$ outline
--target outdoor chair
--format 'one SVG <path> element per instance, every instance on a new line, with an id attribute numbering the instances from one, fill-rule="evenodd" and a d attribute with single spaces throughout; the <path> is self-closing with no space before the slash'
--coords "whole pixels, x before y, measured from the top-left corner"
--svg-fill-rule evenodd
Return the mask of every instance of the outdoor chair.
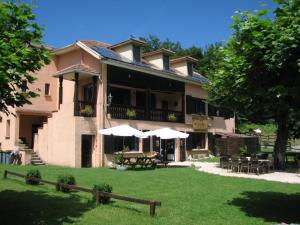
<path id="1" fill-rule="evenodd" d="M 249 158 L 243 157 L 240 159 L 240 170 L 241 172 L 245 172 L 249 173 L 250 171 L 250 161 L 247 159 Z"/>
<path id="2" fill-rule="evenodd" d="M 263 163 L 259 162 L 259 160 L 257 159 L 251 159 L 250 162 L 251 166 L 250 167 L 251 172 L 256 173 L 258 176 L 261 172 L 262 174 L 264 170 L 265 169 Z"/>
<path id="3" fill-rule="evenodd" d="M 240 161 L 238 157 L 233 157 L 231 160 L 231 168 L 232 172 L 240 172 Z"/>
<path id="4" fill-rule="evenodd" d="M 229 169 L 231 168 L 231 164 L 230 157 L 228 156 L 221 156 L 220 159 L 220 167 L 223 169 Z"/>

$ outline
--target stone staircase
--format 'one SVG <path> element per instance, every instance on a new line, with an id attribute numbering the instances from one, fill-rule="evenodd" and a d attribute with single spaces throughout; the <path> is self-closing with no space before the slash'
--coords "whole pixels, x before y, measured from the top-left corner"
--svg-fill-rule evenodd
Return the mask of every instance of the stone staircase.
<path id="1" fill-rule="evenodd" d="M 44 163 L 36 152 L 32 152 L 31 163 L 33 165 L 45 165 L 45 163 Z"/>

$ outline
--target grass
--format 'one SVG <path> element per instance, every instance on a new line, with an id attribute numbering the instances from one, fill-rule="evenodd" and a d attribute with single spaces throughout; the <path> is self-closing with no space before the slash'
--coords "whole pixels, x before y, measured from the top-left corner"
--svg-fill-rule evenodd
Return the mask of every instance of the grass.
<path id="1" fill-rule="evenodd" d="M 149 225 L 156 224 L 183 224 L 190 225 L 212 224 L 216 225 L 231 224 L 272 224 L 281 222 L 292 223 L 300 223 L 300 216 L 298 208 L 300 200 L 300 185 L 279 183 L 248 179 L 217 176 L 199 172 L 191 168 L 171 168 L 151 170 L 127 171 L 118 171 L 104 168 L 90 169 L 79 169 L 47 166 L 39 167 L 44 179 L 56 181 L 58 174 L 66 173 L 75 175 L 78 186 L 89 187 L 96 183 L 106 182 L 113 186 L 114 193 L 141 198 L 158 200 L 162 201 L 162 206 L 157 208 L 157 215 L 153 218 L 149 217 L 149 210 L 148 206 L 115 200 L 108 205 L 96 206 L 91 200 L 91 195 L 84 193 L 75 193 L 67 194 L 56 192 L 52 186 L 46 185 L 40 185 L 36 186 L 26 185 L 22 179 L 10 176 L 7 180 L 1 178 L 0 189 L 1 224 L 84 224 L 103 224 L 107 225 L 114 224 L 120 225 L 125 224 L 135 225 L 145 224 Z M 0 175 L 7 169 L 25 174 L 33 166 L 16 166 L 0 165 Z"/>

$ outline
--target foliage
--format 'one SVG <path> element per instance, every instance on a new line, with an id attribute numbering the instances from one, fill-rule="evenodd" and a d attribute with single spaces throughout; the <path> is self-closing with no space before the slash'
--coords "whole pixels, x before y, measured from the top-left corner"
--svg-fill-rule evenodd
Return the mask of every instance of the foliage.
<path id="1" fill-rule="evenodd" d="M 168 121 L 169 121 L 173 122 L 177 120 L 177 118 L 175 114 L 174 113 L 170 113 L 168 116 Z"/>
<path id="2" fill-rule="evenodd" d="M 98 190 L 96 191 L 111 193 L 113 188 L 109 184 L 103 183 L 101 184 L 96 184 L 93 186 L 93 190 Z M 110 198 L 111 197 L 102 196 L 101 194 L 100 199 L 100 203 L 105 204 L 107 204 L 109 202 Z"/>
<path id="3" fill-rule="evenodd" d="M 73 175 L 69 174 L 61 174 L 60 176 L 59 174 L 57 181 L 58 183 L 62 183 L 71 185 L 75 185 L 76 184 L 75 177 Z M 67 193 L 71 190 L 68 188 L 62 187 L 61 185 L 60 190 L 61 191 Z"/>
<path id="4" fill-rule="evenodd" d="M 28 85 L 33 83 L 36 79 L 32 74 L 41 69 L 42 65 L 50 63 L 50 53 L 42 44 L 41 40 L 43 36 L 42 31 L 43 29 L 35 22 L 35 16 L 32 14 L 30 6 L 22 3 L 13 3 L 13 1 L 9 1 L 7 2 L 0 2 L 0 82 L 0 111 L 9 114 L 8 107 L 19 107 L 25 104 L 30 104 L 30 98 L 38 96 L 38 94 L 28 89 Z"/>
<path id="5" fill-rule="evenodd" d="M 250 123 L 243 123 L 239 125 L 238 129 L 239 133 L 244 133 L 242 134 L 248 133 L 252 130 L 259 129 L 262 131 L 262 135 L 273 135 L 277 132 L 276 131 L 277 128 L 275 123 L 260 124 Z"/>
<path id="6" fill-rule="evenodd" d="M 123 153 L 116 153 L 114 154 L 113 163 L 119 165 L 123 164 L 124 159 L 123 161 L 124 156 Z"/>
<path id="7" fill-rule="evenodd" d="M 136 111 L 133 109 L 128 109 L 126 113 L 127 117 L 130 119 L 135 119 L 136 117 Z"/>
<path id="8" fill-rule="evenodd" d="M 81 113 L 86 114 L 88 115 L 93 113 L 93 109 L 91 105 L 87 105 L 84 107 L 85 108 L 81 110 Z"/>
<path id="9" fill-rule="evenodd" d="M 42 178 L 40 171 L 37 169 L 31 169 L 26 173 L 26 177 L 25 180 L 27 184 L 36 185 L 40 183 L 39 181 L 30 179 L 31 177 L 39 179 L 43 179 Z"/>
<path id="10" fill-rule="evenodd" d="M 246 117 L 249 121 L 257 123 L 265 123 L 271 119 L 274 120 L 277 126 L 277 138 L 274 150 L 275 154 L 275 164 L 277 168 L 284 168 L 284 155 L 288 137 L 297 137 L 300 133 L 300 125 L 299 121 L 300 117 L 300 63 L 299 59 L 300 51 L 300 1 L 294 0 L 289 1 L 282 0 L 276 1 L 278 4 L 278 8 L 274 10 L 275 19 L 267 17 L 268 10 L 258 10 L 253 14 L 246 12 L 241 12 L 233 17 L 234 23 L 232 26 L 234 32 L 231 38 L 227 43 L 225 47 L 220 50 L 224 57 L 217 65 L 218 68 L 215 73 L 208 76 L 210 81 L 207 88 L 210 96 L 210 101 L 216 105 L 224 108 L 233 109 L 238 116 Z"/>

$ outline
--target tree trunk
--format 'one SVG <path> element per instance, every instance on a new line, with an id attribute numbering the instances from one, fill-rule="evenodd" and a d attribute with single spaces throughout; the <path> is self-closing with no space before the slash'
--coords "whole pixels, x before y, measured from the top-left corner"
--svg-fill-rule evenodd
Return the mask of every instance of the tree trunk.
<path id="1" fill-rule="evenodd" d="M 282 170 L 284 170 L 286 166 L 285 158 L 285 154 L 287 145 L 288 137 L 288 133 L 287 120 L 288 116 L 284 115 L 285 116 L 280 115 L 282 116 L 277 120 L 278 129 L 277 127 L 277 135 L 274 148 L 274 165 L 275 169 Z"/>

